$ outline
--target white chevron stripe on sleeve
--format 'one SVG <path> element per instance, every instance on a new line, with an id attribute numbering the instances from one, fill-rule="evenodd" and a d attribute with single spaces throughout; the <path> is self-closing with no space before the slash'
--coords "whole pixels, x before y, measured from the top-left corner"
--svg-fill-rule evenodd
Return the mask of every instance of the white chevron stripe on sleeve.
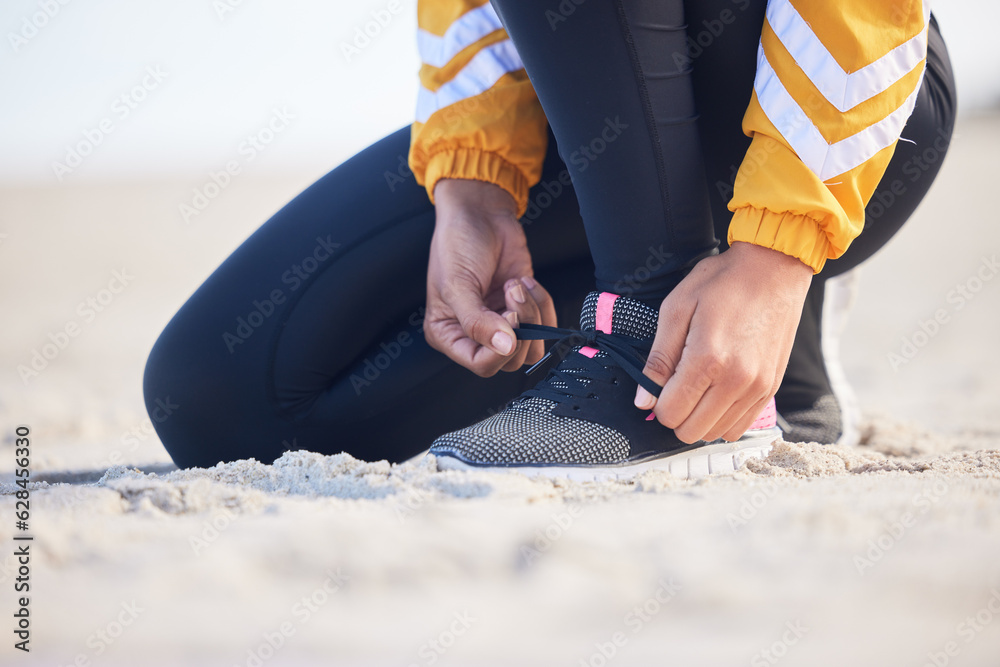
<path id="1" fill-rule="evenodd" d="M 435 67 L 443 67 L 456 55 L 465 48 L 502 27 L 501 21 L 491 5 L 488 3 L 465 13 L 451 24 L 443 36 L 438 36 L 422 29 L 418 30 L 417 40 L 419 52 L 422 62 Z"/>
<path id="2" fill-rule="evenodd" d="M 761 45 L 758 52 L 757 72 L 754 87 L 762 110 L 803 162 L 824 182 L 860 165 L 897 140 L 915 106 L 920 83 L 900 107 L 880 121 L 849 137 L 830 145 L 801 107 L 788 92 L 769 63 Z"/>
<path id="3" fill-rule="evenodd" d="M 418 92 L 416 116 L 417 122 L 425 123 L 434 112 L 462 100 L 479 94 L 491 88 L 504 74 L 522 69 L 524 66 L 512 43 L 506 39 L 482 50 L 450 81 L 434 92 L 422 86 Z"/>
<path id="4" fill-rule="evenodd" d="M 843 113 L 884 91 L 920 64 L 926 55 L 929 11 L 929 3 L 924 2 L 925 27 L 921 32 L 875 61 L 853 73 L 844 71 L 802 17 L 788 0 L 769 0 L 766 12 L 767 20 L 775 34 L 798 65 L 829 102 Z"/>

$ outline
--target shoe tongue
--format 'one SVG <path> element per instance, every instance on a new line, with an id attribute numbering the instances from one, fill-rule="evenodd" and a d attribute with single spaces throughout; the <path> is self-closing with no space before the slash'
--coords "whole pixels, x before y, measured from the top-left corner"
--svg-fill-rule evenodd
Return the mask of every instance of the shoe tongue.
<path id="1" fill-rule="evenodd" d="M 658 313 L 647 305 L 637 300 L 607 292 L 599 292 L 593 291 L 586 297 L 581 314 L 580 325 L 581 330 L 591 330 L 596 329 L 605 333 L 617 333 L 641 339 L 651 338 L 655 335 L 658 318 Z"/>

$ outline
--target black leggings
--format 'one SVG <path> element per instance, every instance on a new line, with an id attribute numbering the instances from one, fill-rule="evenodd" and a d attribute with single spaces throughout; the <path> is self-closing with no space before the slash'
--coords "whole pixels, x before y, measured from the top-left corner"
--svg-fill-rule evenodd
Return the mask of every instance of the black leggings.
<path id="1" fill-rule="evenodd" d="M 434 225 L 434 209 L 401 160 L 408 152 L 410 129 L 401 129 L 348 160 L 303 192 L 249 237 L 184 304 L 153 346 L 144 375 L 145 402 L 159 437 L 179 467 L 202 466 L 249 457 L 269 463 L 286 450 L 305 449 L 328 454 L 346 451 L 362 459 L 400 461 L 425 449 L 436 436 L 486 417 L 537 380 L 518 372 L 480 378 L 428 347 L 421 333 L 429 245 Z M 686 33 L 694 39 L 728 7 L 739 17 L 692 61 L 693 102 L 698 110 L 704 181 L 680 173 L 685 190 L 675 191 L 669 165 L 657 170 L 647 185 L 622 168 L 607 148 L 583 173 L 604 181 L 581 181 L 571 159 L 576 144 L 566 145 L 567 162 L 560 157 L 556 137 L 551 136 L 540 183 L 531 190 L 524 226 L 538 279 L 555 298 L 561 326 L 575 326 L 583 298 L 597 280 L 602 289 L 645 288 L 666 261 L 675 275 L 716 244 L 696 199 L 707 196 L 717 237 L 724 239 L 729 215 L 725 208 L 735 170 L 750 143 L 739 126 L 753 83 L 756 50 L 765 6 L 764 0 L 689 2 Z M 814 285 L 867 259 L 903 225 L 925 194 L 947 149 L 954 119 L 954 89 L 946 52 L 934 23 L 927 72 L 915 111 L 902 135 L 914 144 L 901 142 L 868 209 L 864 232 L 841 259 L 831 261 Z M 599 223 L 606 211 L 629 210 L 639 200 L 663 213 L 664 224 L 635 233 Z M 591 57 L 577 66 L 607 80 L 629 74 L 635 61 L 626 53 L 629 62 Z M 636 137 L 653 131 L 643 116 L 613 144 L 657 161 Z M 655 131 L 660 138 L 685 125 L 683 113 Z M 656 258 L 656 235 L 663 235 L 669 257 Z M 535 84 L 545 107 L 549 96 L 543 76 Z M 569 20 L 554 33 L 570 36 L 575 21 Z M 525 48 L 525 62 L 534 81 L 537 69 Z M 584 126 L 578 131 L 597 137 L 603 129 Z M 504 21 L 512 21 L 507 3 L 500 3 Z M 518 49 L 520 28 L 509 26 Z M 569 138 L 577 131 L 561 123 Z M 584 3 L 579 10 L 606 3 Z"/>

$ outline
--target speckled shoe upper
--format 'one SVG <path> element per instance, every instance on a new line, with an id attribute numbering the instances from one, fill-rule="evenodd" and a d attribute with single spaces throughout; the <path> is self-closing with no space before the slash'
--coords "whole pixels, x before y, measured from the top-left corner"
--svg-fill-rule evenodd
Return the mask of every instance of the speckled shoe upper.
<path id="1" fill-rule="evenodd" d="M 568 350 L 562 360 L 534 387 L 509 403 L 504 410 L 476 424 L 441 436 L 433 444 L 429 452 L 438 457 L 451 457 L 469 466 L 496 467 L 554 466 L 621 466 L 693 448 L 677 439 L 672 430 L 662 427 L 649 413 L 636 409 L 633 402 L 638 380 L 659 389 L 640 373 L 657 327 L 657 312 L 639 301 L 613 294 L 592 292 L 584 302 L 579 332 L 524 325 L 517 334 L 527 339 L 561 338 L 552 350 Z"/>

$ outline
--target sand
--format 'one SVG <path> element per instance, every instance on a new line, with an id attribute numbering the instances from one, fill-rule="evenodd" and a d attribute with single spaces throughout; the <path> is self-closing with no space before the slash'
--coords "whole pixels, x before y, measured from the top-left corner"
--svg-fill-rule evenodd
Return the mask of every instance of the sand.
<path id="1" fill-rule="evenodd" d="M 399 465 L 289 451 L 271 466 L 245 460 L 204 470 L 173 471 L 142 410 L 139 383 L 145 354 L 170 315 L 225 254 L 316 174 L 237 182 L 191 226 L 176 215 L 189 183 L 164 183 L 5 190 L 0 197 L 0 289 L 5 307 L 0 375 L 0 571 L 2 664 L 57 665 L 469 665 L 734 665 L 997 665 L 1000 654 L 1000 362 L 994 346 L 1000 322 L 1000 282 L 985 281 L 961 310 L 948 301 L 949 290 L 967 281 L 1000 246 L 989 146 L 1000 147 L 1000 118 L 965 119 L 940 179 L 908 228 L 864 270 L 860 299 L 844 339 L 844 364 L 865 409 L 862 444 L 855 448 L 786 442 L 731 476 L 687 481 L 656 471 L 625 481 L 596 483 L 538 480 L 502 473 L 437 472 L 428 458 Z M 32 501 L 32 651 L 29 657 L 13 650 L 13 425 L 30 423 L 34 436 Z M 83 329 L 38 376 L 24 383 L 15 369 L 70 320 Z M 92 322 L 84 322 L 75 307 L 123 269 L 136 277 Z M 951 317 L 904 365 L 894 368 L 887 359 L 940 307 Z"/>

